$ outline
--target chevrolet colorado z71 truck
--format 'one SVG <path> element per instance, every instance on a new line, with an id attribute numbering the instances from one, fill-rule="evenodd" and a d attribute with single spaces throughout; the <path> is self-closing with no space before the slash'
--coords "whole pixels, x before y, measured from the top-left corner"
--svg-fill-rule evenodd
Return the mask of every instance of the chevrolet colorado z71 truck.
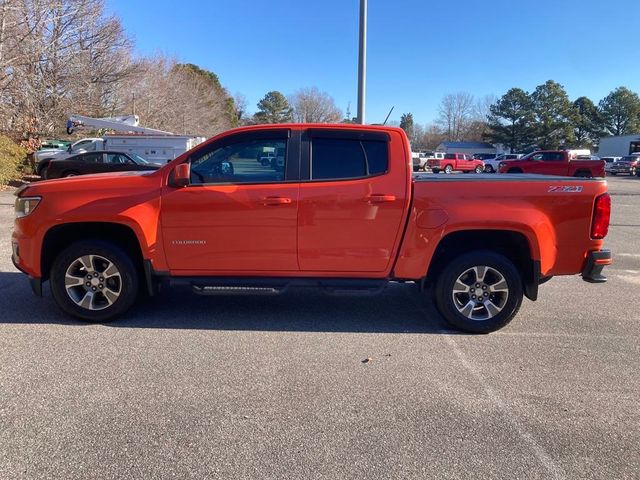
<path id="1" fill-rule="evenodd" d="M 54 300 L 64 312 L 86 320 L 100 322 L 112 319 L 128 310 L 142 291 L 154 296 L 165 285 L 184 282 L 203 295 L 276 294 L 291 286 L 316 286 L 333 293 L 375 293 L 391 282 L 416 282 L 416 292 L 433 291 L 437 307 L 448 323 L 470 332 L 490 332 L 507 324 L 519 310 L 524 295 L 535 301 L 539 284 L 556 275 L 580 274 L 588 282 L 603 282 L 602 268 L 612 262 L 610 252 L 602 249 L 609 223 L 610 200 L 604 180 L 517 175 L 487 176 L 413 175 L 409 142 L 402 129 L 378 126 L 292 124 L 251 126 L 225 132 L 192 149 L 155 172 L 127 172 L 83 176 L 31 184 L 17 191 L 15 228 L 12 237 L 14 265 L 29 276 L 34 293 L 41 294 L 43 282 L 49 281 Z M 265 145 L 284 151 L 284 168 L 275 170 L 254 161 Z"/>
<path id="2" fill-rule="evenodd" d="M 536 151 L 515 160 L 506 160 L 499 163 L 498 173 L 529 173 L 588 178 L 605 176 L 605 162 L 602 160 L 588 160 L 578 159 L 576 155 L 567 150 L 559 150 L 555 151 Z"/>

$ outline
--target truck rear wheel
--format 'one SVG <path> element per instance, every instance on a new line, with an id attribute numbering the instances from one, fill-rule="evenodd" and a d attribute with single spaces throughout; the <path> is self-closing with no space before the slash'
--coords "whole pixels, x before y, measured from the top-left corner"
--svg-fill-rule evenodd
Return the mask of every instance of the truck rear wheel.
<path id="1" fill-rule="evenodd" d="M 451 261 L 442 271 L 435 284 L 435 300 L 438 310 L 449 323 L 460 330 L 476 333 L 487 333 L 500 329 L 509 323 L 519 310 L 523 297 L 522 279 L 514 264 L 504 256 L 488 250 L 479 250 L 462 255 Z"/>
<path id="2" fill-rule="evenodd" d="M 444 172 L 447 174 L 451 174 L 453 171 L 453 167 L 450 165 L 446 165 L 444 169 Z"/>
<path id="3" fill-rule="evenodd" d="M 51 292 L 57 304 L 65 313 L 84 320 L 94 322 L 102 322 L 110 320 L 122 314 L 131 307 L 137 298 L 138 288 L 138 276 L 137 271 L 130 257 L 117 246 L 107 242 L 96 240 L 86 240 L 74 243 L 62 251 L 54 261 L 50 274 Z"/>

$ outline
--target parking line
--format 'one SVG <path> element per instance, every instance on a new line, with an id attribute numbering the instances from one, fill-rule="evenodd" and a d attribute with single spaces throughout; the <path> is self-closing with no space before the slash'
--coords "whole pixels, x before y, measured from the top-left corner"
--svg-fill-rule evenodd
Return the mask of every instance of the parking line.
<path id="1" fill-rule="evenodd" d="M 530 433 L 524 430 L 518 422 L 508 413 L 509 408 L 502 399 L 499 394 L 494 391 L 482 374 L 472 363 L 468 361 L 465 355 L 451 336 L 444 336 L 460 362 L 465 368 L 476 380 L 483 388 L 485 393 L 490 400 L 503 411 L 506 421 L 510 423 L 523 440 L 531 449 L 539 461 L 547 470 L 553 479 L 565 479 L 566 475 L 562 468 L 556 464 L 543 447 L 539 445 Z"/>
<path id="2" fill-rule="evenodd" d="M 450 331 L 446 329 L 441 329 L 437 331 L 447 342 L 460 362 L 467 371 L 482 387 L 486 395 L 503 413 L 506 422 L 511 424 L 526 445 L 528 445 L 533 452 L 535 456 L 548 472 L 551 478 L 562 480 L 566 478 L 566 474 L 560 466 L 556 464 L 543 447 L 538 444 L 533 436 L 522 428 L 520 424 L 514 419 L 515 415 L 510 415 L 509 408 L 496 391 L 489 385 L 487 380 L 477 368 L 469 362 L 464 354 L 454 339 L 455 335 L 451 335 Z M 417 299 L 413 296 L 407 295 L 416 308 L 422 312 L 426 317 L 429 313 L 419 304 Z"/>

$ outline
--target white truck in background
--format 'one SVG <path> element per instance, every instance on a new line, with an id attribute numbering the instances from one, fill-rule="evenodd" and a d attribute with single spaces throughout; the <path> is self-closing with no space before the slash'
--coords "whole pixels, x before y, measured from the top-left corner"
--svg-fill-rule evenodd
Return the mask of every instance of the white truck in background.
<path id="1" fill-rule="evenodd" d="M 102 137 L 84 138 L 73 143 L 65 150 L 56 150 L 50 149 L 34 152 L 36 163 L 35 168 L 38 175 L 42 176 L 50 161 L 61 160 L 82 153 L 96 151 L 113 151 L 136 154 L 152 163 L 165 164 L 204 141 L 204 137 L 184 135 L 176 135 L 169 132 L 139 126 L 139 118 L 135 115 L 107 118 L 95 118 L 76 115 L 71 115 L 67 121 L 67 133 L 71 134 L 75 130 L 84 128 L 95 129 L 105 129 L 128 133 L 116 134 L 108 134 Z"/>

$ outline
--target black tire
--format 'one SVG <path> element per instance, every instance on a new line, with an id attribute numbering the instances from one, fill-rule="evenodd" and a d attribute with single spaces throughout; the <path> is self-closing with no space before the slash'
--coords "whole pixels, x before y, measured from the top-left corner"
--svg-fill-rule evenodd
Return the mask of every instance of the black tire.
<path id="1" fill-rule="evenodd" d="M 590 172 L 584 171 L 577 171 L 574 175 L 574 177 L 583 178 L 591 178 L 591 176 Z"/>
<path id="2" fill-rule="evenodd" d="M 635 167 L 632 167 L 630 170 L 630 176 L 635 176 L 638 172 Z"/>
<path id="3" fill-rule="evenodd" d="M 515 173 L 517 174 L 522 173 L 524 172 L 520 169 L 514 168 L 510 169 L 509 169 L 507 173 Z"/>
<path id="4" fill-rule="evenodd" d="M 486 173 L 495 173 L 495 171 L 492 165 L 487 165 L 485 168 Z"/>
<path id="5" fill-rule="evenodd" d="M 75 171 L 67 171 L 63 173 L 62 177 L 71 177 L 78 176 L 79 174 L 79 172 Z"/>
<path id="6" fill-rule="evenodd" d="M 48 179 L 48 169 L 46 166 L 41 169 L 40 177 L 45 180 Z"/>
<path id="7" fill-rule="evenodd" d="M 50 159 L 46 159 L 40 162 L 39 162 L 36 168 L 37 168 L 36 174 L 44 178 Z"/>
<path id="8" fill-rule="evenodd" d="M 636 176 L 640 178 L 640 170 L 636 170 Z"/>
<path id="9" fill-rule="evenodd" d="M 477 166 L 475 169 L 475 173 L 478 174 L 483 173 L 484 169 L 482 166 Z"/>
<path id="10" fill-rule="evenodd" d="M 89 322 L 104 322 L 114 319 L 128 310 L 134 303 L 138 294 L 139 285 L 138 272 L 131 258 L 117 246 L 101 240 L 83 240 L 72 244 L 65 249 L 56 257 L 50 272 L 50 286 L 53 297 L 57 304 L 65 313 Z M 119 278 L 114 279 L 117 289 L 111 285 L 107 287 L 117 290 L 118 296 L 111 304 L 105 295 L 100 292 L 91 295 L 89 303 L 97 309 L 87 308 L 79 305 L 70 295 L 82 296 L 83 288 L 87 295 L 92 293 L 83 284 L 72 288 L 68 292 L 65 282 L 67 271 L 75 265 L 81 265 L 80 258 L 90 255 L 107 260 L 116 267 Z M 92 273 L 85 270 L 83 274 L 77 278 L 84 278 L 84 273 Z M 94 291 L 103 285 L 94 285 Z M 109 279 L 103 281 L 105 288 Z M 96 272 L 101 271 L 96 267 Z"/>
<path id="11" fill-rule="evenodd" d="M 457 257 L 444 267 L 436 281 L 434 293 L 436 306 L 438 310 L 447 321 L 454 327 L 463 331 L 475 333 L 487 333 L 495 331 L 507 325 L 517 313 L 522 303 L 523 297 L 523 291 L 522 278 L 513 263 L 506 257 L 490 250 L 478 250 Z M 498 313 L 490 312 L 488 308 L 477 304 L 476 300 L 472 300 L 470 292 L 460 292 L 454 293 L 454 286 L 460 277 L 471 271 L 475 267 L 489 267 L 483 277 L 488 283 L 500 278 L 493 272 L 497 272 L 502 276 L 502 280 L 492 286 L 495 287 L 505 281 L 507 286 L 507 292 L 491 293 L 487 290 L 483 290 L 484 282 L 476 284 L 472 281 L 471 289 L 480 284 L 479 292 L 489 293 L 487 300 L 491 306 L 500 308 Z M 479 317 L 477 319 L 469 318 L 458 309 L 463 305 L 475 304 L 467 314 Z"/>
<path id="12" fill-rule="evenodd" d="M 453 171 L 453 167 L 450 165 L 446 165 L 444 169 L 445 174 L 451 174 Z"/>
<path id="13" fill-rule="evenodd" d="M 432 171 L 432 173 L 437 174 L 441 171 L 440 170 L 436 168 L 433 168 Z"/>
<path id="14" fill-rule="evenodd" d="M 615 176 L 617 175 L 617 172 L 609 172 L 610 175 Z"/>

